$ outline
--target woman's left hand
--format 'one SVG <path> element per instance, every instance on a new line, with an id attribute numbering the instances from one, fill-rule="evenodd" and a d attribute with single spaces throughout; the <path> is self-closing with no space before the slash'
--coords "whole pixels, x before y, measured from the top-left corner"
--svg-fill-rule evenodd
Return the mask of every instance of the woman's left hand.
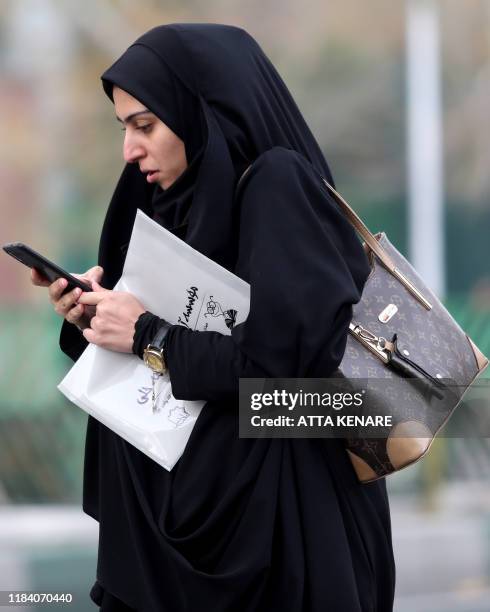
<path id="1" fill-rule="evenodd" d="M 131 294 L 127 292 L 107 290 L 95 282 L 92 282 L 94 292 L 83 292 L 77 303 L 95 306 L 96 312 L 90 322 L 90 327 L 83 329 L 83 335 L 87 341 L 107 349 L 119 352 L 131 353 L 136 322 L 141 314 L 146 311 L 145 307 Z"/>

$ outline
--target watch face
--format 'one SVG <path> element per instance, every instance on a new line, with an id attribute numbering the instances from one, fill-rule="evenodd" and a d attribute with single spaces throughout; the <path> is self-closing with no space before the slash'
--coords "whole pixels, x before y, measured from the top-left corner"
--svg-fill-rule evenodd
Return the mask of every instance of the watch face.
<path id="1" fill-rule="evenodd" d="M 145 364 L 149 367 L 155 372 L 163 373 L 166 369 L 162 356 L 150 349 L 145 351 Z"/>

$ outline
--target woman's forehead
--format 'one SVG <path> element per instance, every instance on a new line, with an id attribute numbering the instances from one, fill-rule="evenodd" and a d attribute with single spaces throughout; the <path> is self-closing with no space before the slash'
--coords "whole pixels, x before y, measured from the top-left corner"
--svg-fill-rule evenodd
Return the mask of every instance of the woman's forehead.
<path id="1" fill-rule="evenodd" d="M 113 86 L 113 96 L 116 115 L 117 119 L 123 122 L 126 122 L 137 116 L 145 114 L 154 114 L 146 106 L 129 93 L 115 85 Z"/>
<path id="2" fill-rule="evenodd" d="M 121 107 L 126 107 L 130 106 L 138 110 L 142 110 L 147 108 L 139 100 L 126 91 L 114 84 L 113 88 L 113 92 L 114 104 Z"/>

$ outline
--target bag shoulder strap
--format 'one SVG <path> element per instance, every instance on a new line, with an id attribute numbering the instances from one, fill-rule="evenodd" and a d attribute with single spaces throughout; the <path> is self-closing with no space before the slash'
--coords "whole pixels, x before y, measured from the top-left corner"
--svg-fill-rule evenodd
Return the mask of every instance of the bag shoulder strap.
<path id="1" fill-rule="evenodd" d="M 334 199 L 339 205 L 354 228 L 363 239 L 368 246 L 377 256 L 386 269 L 405 286 L 405 287 L 427 310 L 431 310 L 432 305 L 413 284 L 396 266 L 391 258 L 381 246 L 374 236 L 357 214 L 346 201 L 328 182 L 324 177 L 321 178 Z"/>
<path id="2" fill-rule="evenodd" d="M 377 240 L 357 214 L 347 202 L 328 182 L 323 176 L 322 179 L 331 195 L 343 211 L 351 224 L 369 247 L 378 257 L 386 268 L 391 272 L 396 266 L 388 255 L 381 246 Z"/>

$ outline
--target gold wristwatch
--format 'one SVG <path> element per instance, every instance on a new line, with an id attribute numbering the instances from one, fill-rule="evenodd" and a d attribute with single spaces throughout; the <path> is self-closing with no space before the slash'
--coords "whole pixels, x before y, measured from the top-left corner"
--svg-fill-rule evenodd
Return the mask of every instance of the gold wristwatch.
<path id="1" fill-rule="evenodd" d="M 143 350 L 143 361 L 152 371 L 158 374 L 163 374 L 167 371 L 166 354 L 167 335 L 171 325 L 166 322 L 159 329 L 155 335 L 151 343 Z"/>

